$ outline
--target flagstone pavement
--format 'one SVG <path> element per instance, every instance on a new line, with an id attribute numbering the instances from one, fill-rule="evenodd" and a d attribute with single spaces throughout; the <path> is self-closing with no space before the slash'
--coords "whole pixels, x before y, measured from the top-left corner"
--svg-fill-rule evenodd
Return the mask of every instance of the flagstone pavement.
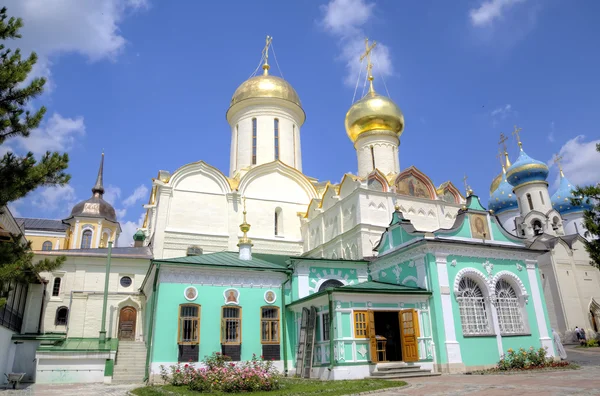
<path id="1" fill-rule="evenodd" d="M 569 347 L 567 351 L 569 360 L 580 365 L 580 370 L 572 370 L 503 375 L 444 375 L 439 377 L 411 379 L 407 388 L 390 391 L 383 391 L 372 394 L 380 396 L 405 395 L 483 395 L 488 396 L 503 395 L 541 395 L 545 396 L 564 395 L 600 395 L 600 348 L 582 350 Z M 128 385 L 76 384 L 74 385 L 34 385 L 18 390 L 0 390 L 0 396 L 25 396 L 32 395 L 55 396 L 77 396 L 90 395 L 123 396 L 127 395 L 128 391 L 142 385 Z"/>

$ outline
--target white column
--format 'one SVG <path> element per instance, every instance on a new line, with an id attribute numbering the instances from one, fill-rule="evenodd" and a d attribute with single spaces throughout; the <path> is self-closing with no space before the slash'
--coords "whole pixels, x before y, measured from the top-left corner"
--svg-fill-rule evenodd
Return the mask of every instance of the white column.
<path id="1" fill-rule="evenodd" d="M 491 308 L 492 320 L 494 331 L 496 335 L 497 344 L 499 355 L 500 356 L 504 355 L 503 346 L 501 332 L 499 325 L 498 315 L 495 303 L 491 294 L 488 298 L 489 307 Z"/>
<path id="2" fill-rule="evenodd" d="M 102 235 L 102 222 L 100 219 L 97 224 L 97 230 L 96 241 L 95 246 L 90 246 L 93 248 L 99 248 Z"/>
<path id="3" fill-rule="evenodd" d="M 164 185 L 159 185 L 159 196 L 158 200 L 160 203 L 156 217 L 156 227 L 154 231 L 154 246 L 153 250 L 154 256 L 157 259 L 163 258 L 164 254 L 164 246 L 165 230 L 167 223 L 172 190 L 172 186 L 165 185 L 161 182 L 157 182 Z"/>
<path id="4" fill-rule="evenodd" d="M 443 254 L 436 254 L 436 261 L 439 285 L 442 303 L 442 310 L 445 334 L 446 338 L 445 343 L 448 361 L 448 363 L 462 363 L 461 353 L 459 344 L 456 340 L 456 336 L 454 319 L 451 296 L 451 290 L 449 284 L 447 265 L 447 255 Z"/>
<path id="5" fill-rule="evenodd" d="M 309 295 L 309 272 L 307 264 L 299 264 L 296 269 L 298 276 L 298 297 L 301 298 L 305 297 Z"/>
<path id="6" fill-rule="evenodd" d="M 76 249 L 78 245 L 77 245 L 79 233 L 79 220 L 76 220 L 73 235 L 72 233 L 71 245 L 71 249 Z"/>
<path id="7" fill-rule="evenodd" d="M 526 260 L 526 265 L 528 277 L 531 289 L 531 297 L 533 301 L 536 318 L 540 336 L 540 340 L 542 347 L 547 347 L 549 355 L 556 356 L 554 349 L 553 342 L 548 333 L 548 326 L 544 312 L 541 297 L 541 291 L 537 276 L 537 261 L 533 260 Z"/>

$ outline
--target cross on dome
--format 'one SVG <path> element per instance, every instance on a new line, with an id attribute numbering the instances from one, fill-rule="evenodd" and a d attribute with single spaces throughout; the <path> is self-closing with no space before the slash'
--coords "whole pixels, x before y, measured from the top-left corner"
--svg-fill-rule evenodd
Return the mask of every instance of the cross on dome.
<path id="1" fill-rule="evenodd" d="M 263 65 L 262 67 L 264 71 L 263 72 L 264 75 L 268 75 L 268 71 L 270 67 L 268 63 L 268 52 L 272 41 L 272 37 L 268 35 L 266 37 L 265 43 L 266 42 L 265 46 L 262 52 L 263 55 L 265 60 Z"/>
<path id="2" fill-rule="evenodd" d="M 366 57 L 367 61 L 367 67 L 366 65 L 368 76 L 369 84 L 370 84 L 369 88 L 369 92 L 374 92 L 373 83 L 372 69 L 373 65 L 371 61 L 371 53 L 374 48 L 377 44 L 374 40 L 369 47 L 369 39 L 365 37 L 365 52 L 360 57 L 361 63 Z"/>
<path id="3" fill-rule="evenodd" d="M 564 177 L 564 175 L 561 162 L 563 158 L 563 155 L 559 156 L 555 154 L 553 161 L 558 167 L 559 168 L 560 176 L 563 177 Z"/>
<path id="4" fill-rule="evenodd" d="M 519 128 L 515 125 L 512 133 L 516 138 L 520 149 L 522 149 L 522 143 L 520 137 L 520 132 L 522 129 L 523 128 Z"/>

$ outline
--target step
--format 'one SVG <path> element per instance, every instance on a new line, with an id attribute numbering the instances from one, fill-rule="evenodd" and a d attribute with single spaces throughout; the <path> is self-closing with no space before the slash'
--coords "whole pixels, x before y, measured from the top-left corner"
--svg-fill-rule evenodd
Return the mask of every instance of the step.
<path id="1" fill-rule="evenodd" d="M 134 372 L 145 371 L 146 367 L 145 365 L 139 365 L 135 366 L 115 366 L 114 368 L 114 372 Z"/>
<path id="2" fill-rule="evenodd" d="M 422 369 L 418 367 L 410 367 L 408 368 L 387 370 L 383 371 L 376 371 L 371 373 L 371 376 L 378 377 L 388 375 L 402 375 L 405 373 L 420 373 L 424 372 L 427 373 L 431 373 L 431 371 L 429 370 Z"/>
<path id="3" fill-rule="evenodd" d="M 374 377 L 372 376 L 364 378 L 366 379 L 402 379 L 406 378 L 427 377 L 440 376 L 442 373 L 433 373 L 429 371 L 423 370 L 423 372 L 411 372 L 399 374 L 393 374 L 383 375 Z"/>
<path id="4" fill-rule="evenodd" d="M 379 371 L 381 371 L 393 369 L 397 369 L 407 367 L 411 367 L 420 366 L 418 365 L 413 365 L 415 364 L 410 365 L 404 362 L 390 362 L 386 363 L 378 363 L 375 368 Z"/>
<path id="5" fill-rule="evenodd" d="M 113 377 L 112 382 L 115 383 L 143 383 L 144 376 L 140 376 L 134 376 L 117 378 Z"/>
<path id="6" fill-rule="evenodd" d="M 139 372 L 114 372 L 113 374 L 113 378 L 116 379 L 120 379 L 132 377 L 142 377 L 145 375 L 145 371 L 143 370 Z"/>

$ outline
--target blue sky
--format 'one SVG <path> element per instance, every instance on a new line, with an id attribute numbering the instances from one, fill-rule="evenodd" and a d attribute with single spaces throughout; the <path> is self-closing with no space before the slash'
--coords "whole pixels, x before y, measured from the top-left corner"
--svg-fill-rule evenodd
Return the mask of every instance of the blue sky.
<path id="1" fill-rule="evenodd" d="M 49 77 L 48 91 L 33 105 L 49 108 L 43 126 L 28 139 L 11 141 L 4 145 L 16 152 L 57 150 L 69 152 L 72 181 L 67 188 L 40 189 L 10 207 L 19 216 L 65 218 L 74 202 L 90 197 L 102 149 L 106 152 L 105 175 L 106 196 L 118 211 L 126 239 L 136 230 L 153 177 L 162 169 L 172 171 L 189 162 L 201 160 L 228 172 L 230 135 L 225 115 L 233 91 L 256 69 L 267 33 L 272 36 L 275 52 L 284 77 L 297 89 L 307 116 L 301 135 L 304 174 L 338 183 L 345 172 L 356 172 L 356 154 L 344 130 L 344 116 L 352 101 L 357 74 L 358 56 L 365 35 L 376 40 L 375 90 L 385 93 L 382 74 L 391 96 L 404 112 L 406 124 L 400 147 L 400 167 L 417 166 L 438 185 L 449 179 L 463 191 L 462 175 L 467 174 L 470 186 L 487 202 L 490 181 L 501 170 L 496 157 L 500 132 L 509 135 L 515 124 L 523 128 L 522 139 L 528 155 L 549 162 L 554 153 L 563 153 L 565 172 L 572 182 L 585 184 L 599 182 L 600 154 L 594 153 L 594 143 L 600 141 L 596 117 L 600 109 L 600 53 L 598 49 L 600 2 L 550 0 L 400 1 L 339 0 L 305 2 L 109 0 L 49 0 L 40 8 L 35 0 L 7 0 L 9 14 L 24 17 L 23 39 L 15 43 L 26 51 L 37 50 L 41 60 L 34 73 Z M 516 157 L 517 146 L 512 136 L 508 143 L 512 159 Z M 554 168 L 549 181 L 552 194 L 557 172 Z M 280 74 L 272 59 L 273 74 Z"/>

